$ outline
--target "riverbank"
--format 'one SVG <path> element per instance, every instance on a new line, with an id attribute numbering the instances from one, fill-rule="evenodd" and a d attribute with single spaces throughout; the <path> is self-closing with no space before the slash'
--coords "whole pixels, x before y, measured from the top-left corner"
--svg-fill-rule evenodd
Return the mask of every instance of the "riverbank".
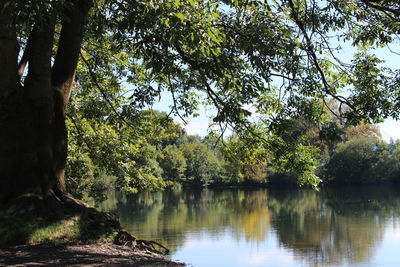
<path id="1" fill-rule="evenodd" d="M 141 240 L 137 239 L 121 227 L 117 214 L 99 212 L 95 208 L 85 207 L 82 212 L 50 219 L 27 214 L 11 215 L 0 209 L 0 266 L 169 266 L 184 266 L 184 264 L 172 262 L 166 254 L 168 249 L 154 241 Z"/>
<path id="2" fill-rule="evenodd" d="M 0 266 L 154 266 L 177 267 L 184 266 L 184 264 L 171 261 L 168 257 L 158 254 L 142 250 L 133 249 L 129 247 L 106 243 L 98 243 L 96 244 L 85 244 L 59 245 L 49 244 L 27 245 L 20 245 L 0 247 Z"/>

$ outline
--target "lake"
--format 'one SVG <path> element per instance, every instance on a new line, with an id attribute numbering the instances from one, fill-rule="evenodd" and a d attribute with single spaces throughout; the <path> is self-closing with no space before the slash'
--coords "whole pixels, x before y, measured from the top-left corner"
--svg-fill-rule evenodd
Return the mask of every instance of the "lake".
<path id="1" fill-rule="evenodd" d="M 345 266 L 400 266 L 400 199 L 400 190 L 386 187 L 322 189 L 318 192 L 304 189 L 216 189 L 169 191 L 152 193 L 148 192 L 128 196 L 116 192 L 111 194 L 109 199 L 101 204 L 100 209 L 117 213 L 123 227 L 140 239 L 154 240 L 170 248 L 172 259 L 197 267 L 224 266 Z"/>

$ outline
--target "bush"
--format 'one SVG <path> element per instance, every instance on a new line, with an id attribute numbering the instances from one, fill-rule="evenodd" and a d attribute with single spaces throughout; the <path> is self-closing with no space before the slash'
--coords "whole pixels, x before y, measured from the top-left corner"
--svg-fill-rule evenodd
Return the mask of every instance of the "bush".
<path id="1" fill-rule="evenodd" d="M 325 176 L 328 180 L 328 182 L 350 184 L 364 184 L 390 182 L 396 180 L 399 175 L 399 157 L 400 153 L 399 148 L 395 146 L 390 147 L 390 145 L 376 138 L 366 137 L 355 137 L 344 143 L 339 145 L 326 166 L 325 171 Z"/>

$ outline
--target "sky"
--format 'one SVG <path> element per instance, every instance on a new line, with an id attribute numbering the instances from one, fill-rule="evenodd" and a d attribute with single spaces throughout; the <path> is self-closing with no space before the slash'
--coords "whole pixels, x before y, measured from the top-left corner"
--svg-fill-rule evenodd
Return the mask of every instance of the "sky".
<path id="1" fill-rule="evenodd" d="M 193 117 L 191 116 L 185 119 L 189 123 L 185 125 L 179 117 L 174 116 L 174 120 L 182 125 L 188 134 L 193 135 L 198 135 L 203 136 L 207 135 L 207 131 L 211 116 L 216 114 L 216 111 L 209 107 L 200 106 L 198 113 L 199 117 Z M 398 41 L 390 45 L 390 50 L 388 48 L 380 48 L 373 51 L 379 58 L 385 61 L 384 66 L 394 69 L 400 69 L 400 42 Z M 392 119 L 386 119 L 384 122 L 379 124 L 383 139 L 386 141 L 400 139 L 400 121 L 396 121 Z M 161 111 L 169 112 L 173 103 L 172 98 L 168 92 L 161 93 L 160 101 L 152 106 L 152 108 Z M 345 48 L 337 55 L 344 62 L 349 62 L 356 51 L 356 49 L 349 44 L 342 44 L 340 45 Z M 395 51 L 398 55 L 389 51 Z"/>
<path id="2" fill-rule="evenodd" d="M 208 126 L 210 122 L 210 117 L 216 112 L 207 107 L 208 108 L 203 107 L 198 111 L 199 115 L 198 117 L 191 117 L 185 118 L 189 124 L 184 125 L 184 122 L 178 117 L 174 115 L 174 120 L 182 125 L 183 127 L 189 135 L 199 135 L 203 137 L 208 134 L 207 133 Z M 382 133 L 382 137 L 385 141 L 400 139 L 400 121 L 396 121 L 392 119 L 387 119 L 382 123 L 378 124 Z M 160 101 L 151 107 L 156 110 L 168 112 L 172 109 L 170 107 L 172 104 L 172 99 L 167 93 L 163 93 Z"/>
<path id="3" fill-rule="evenodd" d="M 215 115 L 216 111 L 211 109 L 210 107 L 201 106 L 198 112 L 199 116 L 197 117 L 190 116 L 184 119 L 188 122 L 185 126 L 184 121 L 177 116 L 173 116 L 175 122 L 180 123 L 186 131 L 187 134 L 192 135 L 199 135 L 203 137 L 207 135 L 207 131 L 211 116 Z M 161 95 L 160 101 L 156 103 L 152 106 L 153 109 L 169 113 L 173 104 L 172 98 L 168 92 L 163 92 Z"/>
<path id="4" fill-rule="evenodd" d="M 389 141 L 390 139 L 397 140 L 395 139 L 400 139 L 400 121 L 396 121 L 392 119 L 386 119 L 384 123 L 379 124 L 383 139 L 386 141 Z"/>

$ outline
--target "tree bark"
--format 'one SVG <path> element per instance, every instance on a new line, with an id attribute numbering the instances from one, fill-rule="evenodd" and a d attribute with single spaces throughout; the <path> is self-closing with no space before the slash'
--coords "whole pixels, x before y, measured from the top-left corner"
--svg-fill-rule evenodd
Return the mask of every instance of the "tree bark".
<path id="1" fill-rule="evenodd" d="M 73 4 L 72 8 L 66 10 L 66 15 L 68 19 L 64 21 L 58 46 L 57 52 L 52 70 L 52 85 L 55 90 L 55 112 L 57 125 L 55 134 L 59 141 L 54 145 L 56 150 L 55 153 L 57 159 L 55 167 L 58 187 L 65 192 L 66 191 L 64 178 L 66 165 L 67 153 L 67 131 L 65 123 L 65 111 L 71 94 L 81 47 L 84 35 L 84 28 L 86 23 L 89 10 L 92 5 L 92 0 L 70 0 Z"/>
<path id="2" fill-rule="evenodd" d="M 7 0 L 0 0 L 0 145 L 0 176 L 1 182 L 0 187 L 3 194 L 10 190 L 14 190 L 12 183 L 14 170 L 19 168 L 17 163 L 19 159 L 17 152 L 19 149 L 19 143 L 16 137 L 19 133 L 17 108 L 19 83 L 16 70 L 17 64 L 17 56 L 18 52 L 15 26 L 13 22 L 13 18 L 14 6 L 7 3 Z"/>
<path id="3" fill-rule="evenodd" d="M 18 83 L 18 78 L 16 70 L 17 66 L 17 60 L 18 52 L 16 32 L 15 25 L 13 22 L 13 18 L 14 8 L 12 4 L 7 3 L 8 1 L 4 0 L 0 0 L 0 99 L 7 97 L 16 91 Z"/>
<path id="4" fill-rule="evenodd" d="M 16 32 L 13 15 L 13 1 L 0 0 L 0 140 L 0 197 L 11 205 L 10 212 L 24 211 L 31 211 L 42 215 L 60 212 L 65 209 L 65 204 L 72 206 L 81 206 L 79 202 L 70 197 L 66 191 L 64 177 L 67 155 L 67 131 L 65 123 L 65 110 L 73 84 L 87 17 L 91 1 L 87 0 L 69 0 L 65 10 L 65 19 L 62 24 L 62 29 L 55 59 L 52 56 L 56 16 L 50 14 L 35 25 L 30 36 L 25 53 L 19 66 L 17 61 L 18 55 Z M 20 82 L 21 65 L 28 66 L 28 73 L 24 82 Z"/>

